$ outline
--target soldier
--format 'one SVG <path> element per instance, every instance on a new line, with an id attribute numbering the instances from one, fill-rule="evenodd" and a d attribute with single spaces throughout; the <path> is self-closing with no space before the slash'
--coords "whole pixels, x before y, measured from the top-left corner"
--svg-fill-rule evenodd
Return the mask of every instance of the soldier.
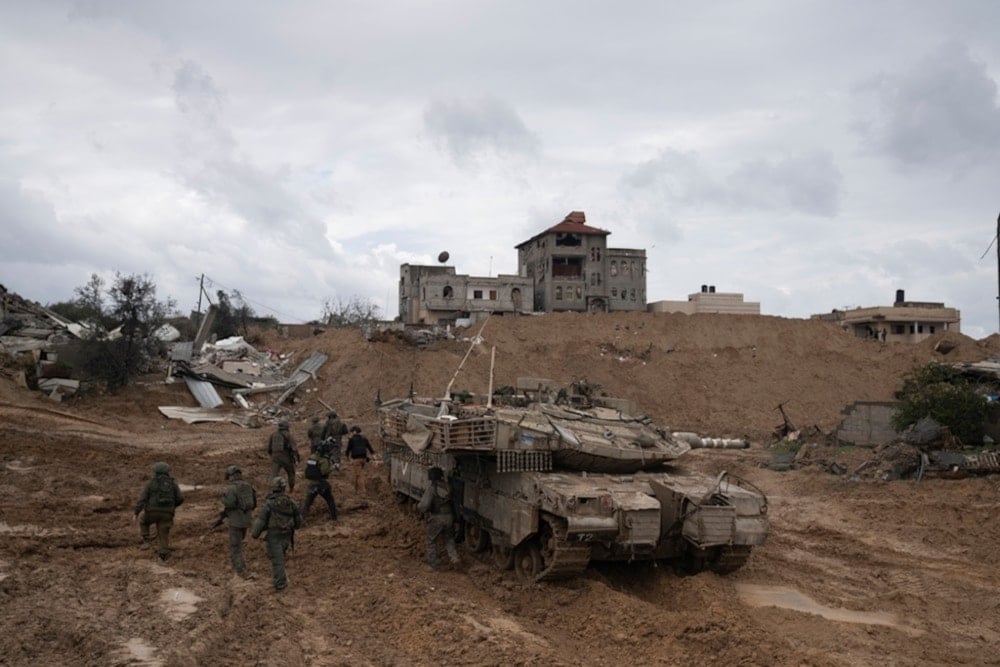
<path id="1" fill-rule="evenodd" d="M 360 489 L 364 485 L 363 481 L 364 477 L 364 468 L 374 453 L 372 446 L 366 437 L 362 435 L 360 426 L 353 426 L 351 429 L 352 434 L 348 441 L 345 452 L 351 462 L 353 482 L 355 492 L 358 493 Z"/>
<path id="2" fill-rule="evenodd" d="M 327 420 L 323 428 L 322 439 L 332 443 L 331 455 L 330 460 L 336 470 L 340 470 L 341 449 L 342 443 L 342 437 L 349 432 L 344 422 L 340 420 L 337 413 L 331 410 L 327 415 Z"/>
<path id="3" fill-rule="evenodd" d="M 248 529 L 252 522 L 252 512 L 257 504 L 256 492 L 249 483 L 242 480 L 242 471 L 237 465 L 229 465 L 225 471 L 225 479 L 230 483 L 222 497 L 223 509 L 216 521 L 212 524 L 213 528 L 220 526 L 225 519 L 228 523 L 230 560 L 234 569 L 240 576 L 246 577 L 247 573 L 243 552 L 243 543 Z"/>
<path id="4" fill-rule="evenodd" d="M 288 583 L 285 567 L 285 558 L 288 548 L 294 545 L 294 531 L 301 526 L 302 522 L 298 507 L 292 499 L 284 493 L 286 486 L 285 481 L 280 477 L 273 477 L 271 491 L 266 498 L 262 510 L 255 520 L 252 531 L 252 537 L 257 540 L 264 531 L 267 531 L 266 542 L 267 553 L 272 565 L 272 577 L 274 589 L 278 591 L 285 589 Z"/>
<path id="5" fill-rule="evenodd" d="M 299 460 L 299 455 L 296 444 L 289 431 L 289 425 L 287 421 L 279 421 L 277 430 L 270 436 L 268 443 L 268 453 L 271 459 L 271 477 L 277 476 L 282 469 L 286 472 L 288 479 L 287 487 L 290 492 L 294 492 L 295 476 L 295 467 Z"/>
<path id="6" fill-rule="evenodd" d="M 458 568 L 461 563 L 452 532 L 452 526 L 454 519 L 450 486 L 444 480 L 443 469 L 433 466 L 428 472 L 429 484 L 417 506 L 418 512 L 427 517 L 426 538 L 428 562 L 435 571 L 443 569 L 441 564 L 437 546 L 438 537 L 444 537 L 445 547 L 453 568 Z"/>
<path id="7" fill-rule="evenodd" d="M 325 425 L 320 423 L 320 419 L 317 415 L 311 418 L 311 425 L 306 433 L 310 443 L 310 451 L 312 452 L 316 450 L 319 445 L 323 440 L 323 433 Z"/>
<path id="8" fill-rule="evenodd" d="M 184 500 L 177 483 L 169 474 L 170 466 L 163 462 L 158 462 L 153 465 L 153 478 L 148 481 L 140 495 L 134 511 L 133 522 L 142 514 L 140 522 L 140 534 L 144 543 L 150 543 L 150 525 L 157 525 L 157 552 L 160 560 L 167 560 L 169 553 L 169 532 L 172 526 L 175 509 L 182 504 Z"/>
<path id="9" fill-rule="evenodd" d="M 331 446 L 328 441 L 323 441 L 307 461 L 304 472 L 304 476 L 309 482 L 302 511 L 303 522 L 305 522 L 312 504 L 317 495 L 321 497 L 326 501 L 332 522 L 337 520 L 337 511 L 335 502 L 328 479 L 332 466 L 329 458 Z"/>

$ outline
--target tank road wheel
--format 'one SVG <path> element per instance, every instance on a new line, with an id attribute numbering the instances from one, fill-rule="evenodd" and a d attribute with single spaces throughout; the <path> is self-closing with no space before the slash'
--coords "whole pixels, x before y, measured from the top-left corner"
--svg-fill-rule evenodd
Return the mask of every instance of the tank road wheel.
<path id="1" fill-rule="evenodd" d="M 499 539 L 491 540 L 491 546 L 493 561 L 497 568 L 501 570 L 510 570 L 513 566 L 513 552 L 511 548 L 505 544 L 501 543 Z"/>
<path id="2" fill-rule="evenodd" d="M 519 578 L 527 582 L 533 581 L 539 576 L 543 569 L 542 557 L 540 548 L 535 540 L 530 540 L 517 547 L 514 556 L 514 564 L 515 570 Z"/>
<path id="3" fill-rule="evenodd" d="M 465 540 L 467 548 L 473 553 L 483 553 L 489 546 L 489 534 L 478 525 L 468 520 L 465 524 Z"/>

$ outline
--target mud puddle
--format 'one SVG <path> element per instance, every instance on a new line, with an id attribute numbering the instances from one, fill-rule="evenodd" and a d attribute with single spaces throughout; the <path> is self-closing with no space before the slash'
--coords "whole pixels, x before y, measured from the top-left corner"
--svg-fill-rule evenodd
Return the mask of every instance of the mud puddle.
<path id="1" fill-rule="evenodd" d="M 769 606 L 817 615 L 827 619 L 840 622 L 888 626 L 902 631 L 913 636 L 923 635 L 923 631 L 907 626 L 899 622 L 895 614 L 887 612 L 865 612 L 825 606 L 791 587 L 748 584 L 737 584 L 736 589 L 742 601 L 749 606 L 762 607 Z"/>
<path id="2" fill-rule="evenodd" d="M 165 607 L 165 611 L 168 617 L 175 621 L 180 621 L 197 611 L 197 604 L 204 599 L 188 590 L 180 588 L 174 588 L 163 591 L 160 598 Z"/>

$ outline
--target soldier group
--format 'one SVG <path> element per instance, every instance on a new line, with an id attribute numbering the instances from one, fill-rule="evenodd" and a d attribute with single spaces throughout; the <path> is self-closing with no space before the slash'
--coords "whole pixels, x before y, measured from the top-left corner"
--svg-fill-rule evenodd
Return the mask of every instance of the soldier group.
<path id="1" fill-rule="evenodd" d="M 340 468 L 342 438 L 351 433 L 345 453 L 352 463 L 354 489 L 358 493 L 364 486 L 364 467 L 373 458 L 374 450 L 358 425 L 349 430 L 334 411 L 330 411 L 324 424 L 316 417 L 307 433 L 310 443 L 310 453 L 303 472 L 308 485 L 302 510 L 287 493 L 293 492 L 300 455 L 287 421 L 279 422 L 277 430 L 268 437 L 267 452 L 271 461 L 270 491 L 255 519 L 252 514 L 257 507 L 257 495 L 251 484 L 243 479 L 241 469 L 235 465 L 227 466 L 224 475 L 228 485 L 222 496 L 222 509 L 210 529 L 227 524 L 229 535 L 229 556 L 234 571 L 243 578 L 248 576 L 243 547 L 248 529 L 255 540 L 265 534 L 266 551 L 272 566 L 272 580 L 275 590 L 284 590 L 288 584 L 285 568 L 287 550 L 294 545 L 294 531 L 302 526 L 316 497 L 324 498 L 332 522 L 339 518 L 329 479 L 331 472 Z M 157 555 L 164 562 L 169 556 L 169 534 L 175 511 L 184 501 L 178 484 L 170 475 L 170 465 L 158 461 L 153 467 L 153 476 L 144 487 L 135 506 L 133 521 L 138 521 L 143 542 L 151 543 L 150 527 L 156 525 Z"/>

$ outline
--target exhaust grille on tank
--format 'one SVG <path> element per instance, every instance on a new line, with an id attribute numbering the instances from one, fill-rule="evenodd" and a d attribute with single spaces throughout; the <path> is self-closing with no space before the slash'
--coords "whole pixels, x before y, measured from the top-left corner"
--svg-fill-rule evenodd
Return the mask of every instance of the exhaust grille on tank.
<path id="1" fill-rule="evenodd" d="M 552 470 L 552 459 L 551 452 L 545 451 L 532 451 L 502 450 L 496 452 L 497 472 L 546 472 Z"/>

